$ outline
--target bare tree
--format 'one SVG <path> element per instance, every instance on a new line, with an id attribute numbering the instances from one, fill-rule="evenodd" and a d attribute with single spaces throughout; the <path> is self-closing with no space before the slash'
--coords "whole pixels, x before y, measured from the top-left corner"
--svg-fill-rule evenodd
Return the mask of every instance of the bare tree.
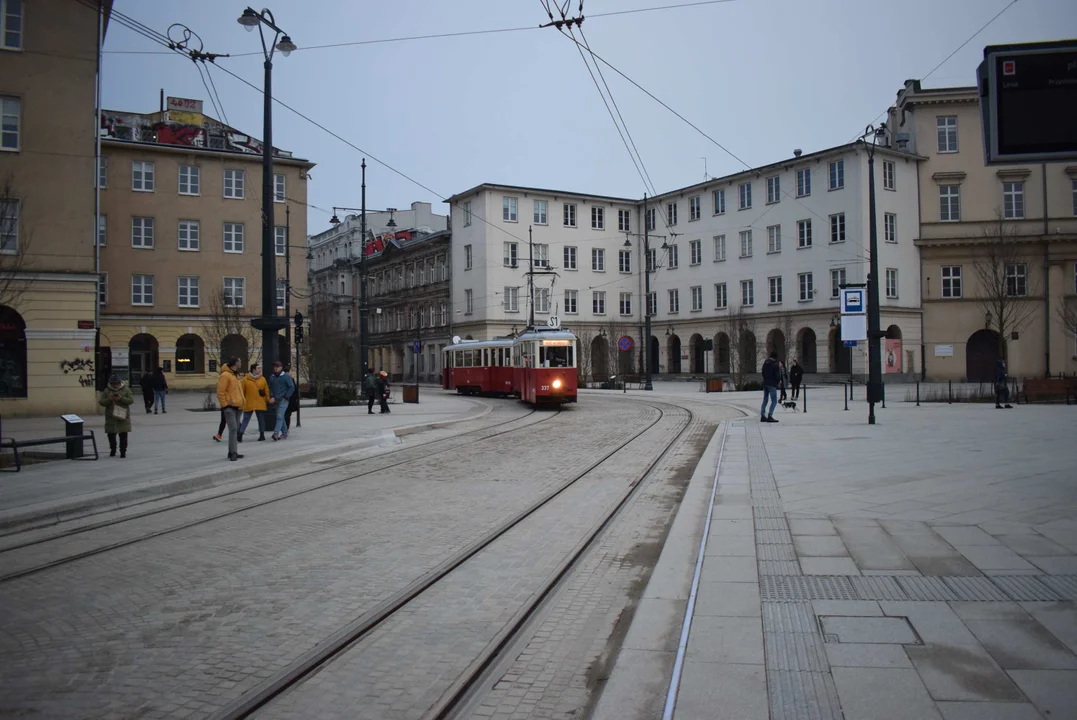
<path id="1" fill-rule="evenodd" d="M 577 339 L 579 347 L 578 369 L 579 383 L 586 383 L 591 376 L 592 364 L 592 342 L 595 335 L 593 331 L 588 328 L 581 326 L 576 332 Z"/>
<path id="2" fill-rule="evenodd" d="M 308 376 L 317 389 L 319 405 L 326 404 L 326 393 L 328 387 L 343 388 L 348 393 L 354 394 L 355 384 L 359 377 L 359 357 L 349 333 L 341 327 L 333 307 L 327 303 L 318 303 L 311 307 L 309 331 L 303 346 Z"/>
<path id="3" fill-rule="evenodd" d="M 610 374 L 620 376 L 626 374 L 632 374 L 634 370 L 634 361 L 632 353 L 628 353 L 628 362 L 623 370 L 621 364 L 621 353 L 618 343 L 620 338 L 630 334 L 631 327 L 617 318 L 610 317 L 604 329 L 607 336 L 608 367 L 610 368 Z"/>
<path id="4" fill-rule="evenodd" d="M 779 359 L 788 367 L 792 358 L 796 354 L 791 351 L 796 344 L 796 340 L 794 336 L 794 321 L 792 313 L 782 314 L 780 328 L 783 334 L 784 340 Z"/>
<path id="5" fill-rule="evenodd" d="M 246 358 L 241 358 L 245 364 L 261 355 L 261 332 L 250 326 L 250 317 L 243 315 L 243 308 L 232 302 L 232 297 L 222 287 L 216 289 L 210 296 L 208 302 L 208 319 L 203 322 L 203 335 L 208 350 L 213 349 L 219 368 L 224 362 L 225 344 L 232 345 L 232 341 L 226 342 L 226 338 L 237 336 L 245 341 L 247 352 Z M 230 353 L 235 351 L 229 349 Z"/>
<path id="6" fill-rule="evenodd" d="M 31 264 L 29 259 L 34 233 L 19 221 L 23 208 L 13 175 L 9 173 L 0 182 L 0 305 L 15 307 L 20 297 L 28 288 L 31 282 L 24 274 Z"/>
<path id="7" fill-rule="evenodd" d="M 977 299 L 985 314 L 988 329 L 997 332 L 999 357 L 1005 357 L 1006 339 L 1011 333 L 1018 331 L 1030 320 L 1035 310 L 1035 304 L 1028 300 L 1028 296 L 1036 294 L 1036 290 L 1028 273 L 1029 262 L 1018 240 L 1016 228 L 1006 223 L 999 212 L 998 217 L 984 232 L 982 249 L 974 262 L 974 271 L 980 286 Z"/>
<path id="8" fill-rule="evenodd" d="M 749 368 L 755 366 L 757 342 L 753 344 L 748 342 L 749 333 L 753 338 L 756 331 L 755 317 L 747 313 L 741 304 L 734 309 L 732 306 L 720 324 L 720 328 L 729 337 L 730 367 L 735 387 L 739 390 L 744 386 Z"/>
<path id="9" fill-rule="evenodd" d="M 1058 319 L 1063 323 L 1065 334 L 1071 338 L 1077 338 L 1077 300 L 1067 299 L 1055 308 Z"/>

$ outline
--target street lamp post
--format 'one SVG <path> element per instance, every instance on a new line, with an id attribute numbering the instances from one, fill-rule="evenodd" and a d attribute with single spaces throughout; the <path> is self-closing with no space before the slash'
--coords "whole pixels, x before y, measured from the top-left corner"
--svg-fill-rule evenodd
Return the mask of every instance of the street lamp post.
<path id="1" fill-rule="evenodd" d="M 252 326 L 262 331 L 263 367 L 270 370 L 277 356 L 277 337 L 279 330 L 288 328 L 288 317 L 278 317 L 276 303 L 276 279 L 273 194 L 272 95 L 272 58 L 275 50 L 279 50 L 286 58 L 296 47 L 290 37 L 278 27 L 272 14 L 267 8 L 259 13 L 248 6 L 237 21 L 248 31 L 258 28 L 263 47 L 265 76 L 264 83 L 264 101 L 262 211 L 262 315 L 251 320 Z M 273 39 L 267 44 L 263 26 L 273 30 Z"/>
<path id="2" fill-rule="evenodd" d="M 644 259 L 643 257 L 645 280 L 644 313 L 645 319 L 644 342 L 645 374 L 645 381 L 644 390 L 653 392 L 652 377 L 651 328 L 650 299 L 650 277 L 653 270 L 650 266 L 649 237 L 649 222 L 647 204 L 647 196 L 645 192 L 643 201 L 644 247 Z"/>
<path id="3" fill-rule="evenodd" d="M 878 244 L 877 234 L 874 159 L 877 140 L 885 135 L 886 127 L 884 122 L 877 128 L 869 124 L 862 138 L 871 137 L 871 143 L 868 147 L 869 193 L 869 273 L 867 282 L 869 375 L 867 390 L 869 407 L 869 424 L 875 424 L 875 403 L 882 401 L 882 360 L 880 350 L 881 331 L 879 289 Z"/>

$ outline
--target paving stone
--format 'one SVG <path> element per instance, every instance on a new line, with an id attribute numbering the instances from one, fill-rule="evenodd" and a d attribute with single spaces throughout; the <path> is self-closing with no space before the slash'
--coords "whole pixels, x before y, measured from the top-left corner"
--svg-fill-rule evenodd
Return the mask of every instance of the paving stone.
<path id="1" fill-rule="evenodd" d="M 799 556 L 848 557 L 849 554 L 841 538 L 835 535 L 829 536 L 794 535 L 793 540 L 796 551 Z"/>
<path id="2" fill-rule="evenodd" d="M 935 532 L 952 545 L 956 547 L 979 545 L 997 546 L 1002 544 L 998 539 L 977 527 L 970 525 L 944 525 L 936 524 L 934 528 Z"/>
<path id="3" fill-rule="evenodd" d="M 1077 708 L 1077 671 L 1071 670 L 1012 670 L 1008 673 L 1021 690 L 1045 717 L 1052 718 L 1072 717 L 1074 708 Z"/>
<path id="4" fill-rule="evenodd" d="M 1000 545 L 972 545 L 958 546 L 958 550 L 971 562 L 978 568 L 982 570 L 1037 570 L 1033 565 L 1005 546 Z"/>
<path id="5" fill-rule="evenodd" d="M 685 664 L 674 716 L 675 720 L 694 720 L 698 718 L 707 718 L 715 720 L 768 720 L 767 674 L 762 664 L 739 664 L 704 662 L 689 659 Z"/>
<path id="6" fill-rule="evenodd" d="M 764 658 L 761 622 L 744 618 L 712 617 L 697 616 L 693 620 L 686 656 L 687 659 L 708 663 L 734 663 L 763 664 Z"/>
<path id="7" fill-rule="evenodd" d="M 676 652 L 678 645 L 687 601 L 668 599 L 645 598 L 640 600 L 635 610 L 632 623 L 624 639 L 622 647 L 627 649 L 657 651 Z"/>
<path id="8" fill-rule="evenodd" d="M 820 616 L 821 629 L 829 642 L 875 644 L 908 644 L 917 642 L 917 638 L 908 622 L 904 618 L 888 617 L 862 617 Z"/>
<path id="9" fill-rule="evenodd" d="M 936 700 L 1019 701 L 1025 699 L 1005 674 L 982 648 L 969 646 L 928 645 L 921 646 L 906 646 L 905 650 L 931 695 Z"/>
<path id="10" fill-rule="evenodd" d="M 739 582 L 757 582 L 758 578 L 756 560 L 751 557 L 729 556 L 718 556 L 712 555 L 704 559 L 702 575 L 710 581 Z"/>
<path id="11" fill-rule="evenodd" d="M 917 569 L 910 559 L 904 554 L 891 536 L 878 524 L 866 525 L 858 523 L 850 523 L 843 519 L 835 519 L 836 528 L 850 554 L 860 569 L 890 569 L 913 570 Z"/>
<path id="12" fill-rule="evenodd" d="M 751 535 L 717 535 L 710 533 L 705 551 L 706 556 L 744 556 L 753 557 L 757 554 L 754 539 Z"/>
<path id="13" fill-rule="evenodd" d="M 1008 669 L 1077 669 L 1077 656 L 1043 626 L 1018 608 L 1013 617 L 981 620 L 966 620 L 965 625 L 978 639 L 1001 667 Z"/>
<path id="14" fill-rule="evenodd" d="M 882 617 L 883 613 L 877 601 L 813 600 L 811 604 L 813 611 L 816 616 L 828 615 L 854 617 Z"/>
<path id="15" fill-rule="evenodd" d="M 940 702 L 936 704 L 943 716 L 944 720 L 1042 720 L 1042 716 L 1038 713 L 1033 705 L 1026 703 L 976 702 Z"/>
<path id="16" fill-rule="evenodd" d="M 886 669 L 834 667 L 832 672 L 845 720 L 942 720 L 916 670 L 905 668 L 890 668 Z"/>
<path id="17" fill-rule="evenodd" d="M 807 519 L 790 517 L 788 521 L 790 531 L 794 536 L 799 535 L 837 535 L 837 531 L 832 522 L 828 519 Z"/>
<path id="18" fill-rule="evenodd" d="M 912 664 L 902 646 L 890 644 L 827 643 L 825 649 L 829 665 L 833 667 L 879 668 L 912 667 Z"/>
<path id="19" fill-rule="evenodd" d="M 856 565 L 851 558 L 829 557 L 801 557 L 800 563 L 803 573 L 807 575 L 856 575 L 860 574 Z"/>
<path id="20" fill-rule="evenodd" d="M 1023 556 L 1074 556 L 1073 552 L 1041 535 L 1037 534 L 1023 533 L 1009 535 L 1005 534 L 996 536 L 1001 542 L 1014 551 Z"/>
<path id="21" fill-rule="evenodd" d="M 1077 575 L 1077 555 L 1059 556 L 1041 556 L 1027 555 L 1023 558 L 1044 572 L 1056 575 Z"/>
<path id="22" fill-rule="evenodd" d="M 712 582 L 706 581 L 699 584 L 694 616 L 761 617 L 760 598 L 758 584 L 751 582 Z"/>
<path id="23" fill-rule="evenodd" d="M 1059 640 L 1069 648 L 1071 652 L 1077 653 L 1077 607 L 1071 602 L 1063 602 L 1059 603 L 1022 603 L 1021 607 L 1052 633 Z"/>

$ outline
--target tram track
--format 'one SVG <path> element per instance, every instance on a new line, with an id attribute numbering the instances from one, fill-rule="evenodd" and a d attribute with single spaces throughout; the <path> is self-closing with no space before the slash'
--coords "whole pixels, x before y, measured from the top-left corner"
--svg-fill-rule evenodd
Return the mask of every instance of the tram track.
<path id="1" fill-rule="evenodd" d="M 488 671 L 528 626 L 529 622 L 556 593 L 558 589 L 634 496 L 643 483 L 670 454 L 692 425 L 696 415 L 690 410 L 672 404 L 640 403 L 658 411 L 655 418 L 583 469 L 434 568 L 415 580 L 405 588 L 323 640 L 278 674 L 234 701 L 212 717 L 218 720 L 237 720 L 254 716 L 291 691 L 300 688 L 306 680 L 357 647 L 370 635 L 440 582 L 464 566 L 593 473 L 608 461 L 661 423 L 668 413 L 661 405 L 685 413 L 685 419 L 642 471 L 635 475 L 613 505 L 603 510 L 600 516 L 546 578 L 542 585 L 485 646 L 482 652 L 453 680 L 422 718 L 431 720 L 450 717 L 471 698 Z"/>
<path id="2" fill-rule="evenodd" d="M 373 468 L 219 512 L 140 535 L 65 556 L 0 575 L 0 584 L 22 578 L 76 561 L 232 516 L 415 462 L 511 433 L 533 428 L 556 418 L 563 411 L 559 408 L 546 414 L 539 420 L 509 428 L 504 426 L 525 420 L 536 414 L 536 409 L 532 408 L 525 414 L 508 421 L 482 427 L 408 447 L 385 455 L 396 462 L 382 463 Z M 362 457 L 294 474 L 159 508 L 79 527 L 21 543 L 0 548 L 0 558 L 19 550 L 62 540 L 86 533 L 116 527 L 139 520 L 220 500 L 325 473 L 332 473 L 361 462 L 369 462 L 377 458 Z M 459 441 L 466 436 L 491 430 L 496 431 L 480 437 Z M 445 447 L 431 450 L 429 446 L 450 443 Z M 402 452 L 416 456 L 399 459 Z"/>

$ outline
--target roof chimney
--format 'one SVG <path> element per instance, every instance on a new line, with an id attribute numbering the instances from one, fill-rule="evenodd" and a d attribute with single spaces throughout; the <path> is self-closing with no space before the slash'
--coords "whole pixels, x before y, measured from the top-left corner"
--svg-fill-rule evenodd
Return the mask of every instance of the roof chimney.
<path id="1" fill-rule="evenodd" d="M 793 153 L 795 157 L 799 158 L 802 154 L 802 150 L 798 148 L 794 149 Z"/>

